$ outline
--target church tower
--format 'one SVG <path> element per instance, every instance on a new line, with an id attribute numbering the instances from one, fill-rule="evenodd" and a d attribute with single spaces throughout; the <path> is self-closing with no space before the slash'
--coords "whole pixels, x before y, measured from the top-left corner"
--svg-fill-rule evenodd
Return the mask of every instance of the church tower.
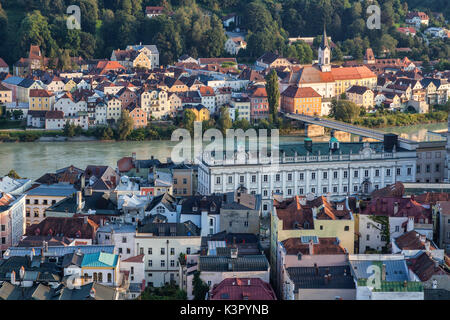
<path id="1" fill-rule="evenodd" d="M 328 38 L 326 33 L 326 29 L 324 27 L 324 32 L 322 41 L 318 51 L 318 63 L 320 68 L 322 72 L 330 72 L 331 70 L 331 49 L 329 45 Z"/>

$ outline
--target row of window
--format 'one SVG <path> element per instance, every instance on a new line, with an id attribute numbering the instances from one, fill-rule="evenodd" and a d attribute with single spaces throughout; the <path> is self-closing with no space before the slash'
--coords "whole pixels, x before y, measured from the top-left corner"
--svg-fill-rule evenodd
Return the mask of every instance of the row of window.
<path id="1" fill-rule="evenodd" d="M 41 200 L 43 201 L 39 201 L 39 199 L 34 199 L 33 204 L 37 205 L 41 204 L 44 205 L 49 205 L 49 201 L 46 199 Z M 56 200 L 52 200 L 51 202 L 51 206 L 52 205 L 56 204 Z M 26 199 L 26 204 L 31 204 L 30 201 L 30 199 Z"/>
<path id="2" fill-rule="evenodd" d="M 177 267 L 179 266 L 179 262 L 177 260 L 175 264 L 175 260 L 170 260 L 170 267 L 174 267 L 177 266 Z M 166 267 L 166 260 L 160 260 L 160 267 Z M 148 267 L 153 267 L 153 260 L 148 260 Z"/>
<path id="3" fill-rule="evenodd" d="M 275 174 L 275 182 L 281 182 L 281 174 Z M 293 181 L 293 174 L 288 172 L 287 177 L 287 181 Z M 251 175 L 251 183 L 256 183 L 257 179 L 257 175 Z M 311 180 L 315 180 L 317 177 L 317 172 L 311 172 Z M 359 170 L 354 170 L 353 175 L 354 179 L 359 177 Z M 246 177 L 242 175 L 238 178 L 240 183 L 244 183 Z M 322 179 L 328 179 L 328 172 L 322 172 Z M 386 169 L 385 174 L 387 177 L 391 176 L 391 169 Z M 299 180 L 302 181 L 305 177 L 305 173 L 299 173 Z M 333 171 L 333 179 L 338 179 L 338 171 Z M 380 177 L 380 170 L 376 168 L 375 173 L 375 177 Z M 369 170 L 364 170 L 364 177 L 369 177 L 370 173 Z M 268 182 L 269 176 L 267 175 L 263 175 L 263 182 Z M 228 176 L 228 183 L 231 184 L 233 183 L 233 176 Z M 348 178 L 348 171 L 343 171 L 343 177 L 344 179 Z M 216 179 L 216 184 L 221 184 L 221 178 L 219 175 Z M 412 171 L 412 168 L 407 168 L 407 175 L 411 175 Z M 396 171 L 397 175 L 401 175 L 401 168 L 397 168 Z"/>

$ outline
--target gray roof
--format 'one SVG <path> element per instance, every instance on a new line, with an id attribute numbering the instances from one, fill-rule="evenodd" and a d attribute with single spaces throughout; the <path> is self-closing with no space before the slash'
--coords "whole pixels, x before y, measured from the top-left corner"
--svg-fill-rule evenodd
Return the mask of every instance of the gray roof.
<path id="1" fill-rule="evenodd" d="M 387 265 L 386 266 L 386 281 L 390 282 L 393 281 L 408 281 L 408 271 L 407 266 L 405 260 L 383 260 L 379 261 L 363 260 L 350 260 L 349 262 L 352 268 L 352 272 L 357 280 L 364 279 L 368 279 L 373 273 L 373 271 L 368 272 L 369 266 L 377 266 L 381 269 L 383 264 Z"/>
<path id="2" fill-rule="evenodd" d="M 350 266 L 323 266 L 318 268 L 317 274 L 315 267 L 292 267 L 287 269 L 290 279 L 295 283 L 295 292 L 299 289 L 355 289 L 355 283 L 350 271 Z M 326 282 L 325 277 L 326 274 L 331 274 L 331 279 Z"/>
<path id="3" fill-rule="evenodd" d="M 136 226 L 132 224 L 121 224 L 111 223 L 113 224 L 109 224 L 99 227 L 96 232 L 103 232 L 110 233 L 114 230 L 114 233 L 135 233 L 136 231 Z"/>
<path id="4" fill-rule="evenodd" d="M 63 256 L 67 254 L 75 252 L 80 249 L 83 254 L 97 253 L 100 252 L 110 253 L 114 253 L 114 245 L 83 245 L 81 246 L 60 246 L 48 247 L 48 250 L 45 254 L 46 256 L 59 257 Z M 30 247 L 11 247 L 5 252 L 4 259 L 17 256 L 22 257 L 29 256 L 34 248 L 36 255 L 40 255 L 42 251 L 41 247 L 30 248 Z"/>
<path id="5" fill-rule="evenodd" d="M 269 263 L 265 255 L 252 255 L 248 256 L 242 256 L 235 258 L 228 257 L 224 256 L 199 256 L 199 270 L 202 271 L 225 272 L 232 271 L 238 272 L 251 271 L 268 271 L 269 267 Z"/>
<path id="6" fill-rule="evenodd" d="M 27 195 L 32 196 L 45 196 L 62 197 L 66 197 L 71 195 L 77 192 L 77 190 L 72 186 L 74 185 L 60 184 L 56 184 L 54 185 L 41 185 L 37 187 L 26 192 Z"/>
<path id="7" fill-rule="evenodd" d="M 200 236 L 200 230 L 192 221 L 187 221 L 182 223 L 148 223 L 142 226 L 138 227 L 138 233 L 150 233 L 156 236 L 161 236 L 159 237 L 168 236 Z"/>

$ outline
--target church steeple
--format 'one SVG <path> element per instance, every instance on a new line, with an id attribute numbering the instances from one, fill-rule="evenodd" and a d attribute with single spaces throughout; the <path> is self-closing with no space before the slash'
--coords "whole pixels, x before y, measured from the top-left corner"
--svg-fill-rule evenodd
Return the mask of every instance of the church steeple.
<path id="1" fill-rule="evenodd" d="M 318 52 L 318 63 L 320 68 L 322 72 L 330 72 L 331 70 L 331 50 L 329 45 L 328 38 L 326 32 L 326 28 L 324 25 L 324 31 L 322 40 Z"/>

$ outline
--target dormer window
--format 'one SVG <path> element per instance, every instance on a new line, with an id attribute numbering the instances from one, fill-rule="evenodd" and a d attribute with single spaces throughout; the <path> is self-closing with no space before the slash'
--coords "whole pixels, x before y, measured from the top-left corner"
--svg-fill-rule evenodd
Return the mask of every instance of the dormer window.
<path id="1" fill-rule="evenodd" d="M 199 209 L 196 207 L 192 207 L 192 211 L 195 212 Z"/>

